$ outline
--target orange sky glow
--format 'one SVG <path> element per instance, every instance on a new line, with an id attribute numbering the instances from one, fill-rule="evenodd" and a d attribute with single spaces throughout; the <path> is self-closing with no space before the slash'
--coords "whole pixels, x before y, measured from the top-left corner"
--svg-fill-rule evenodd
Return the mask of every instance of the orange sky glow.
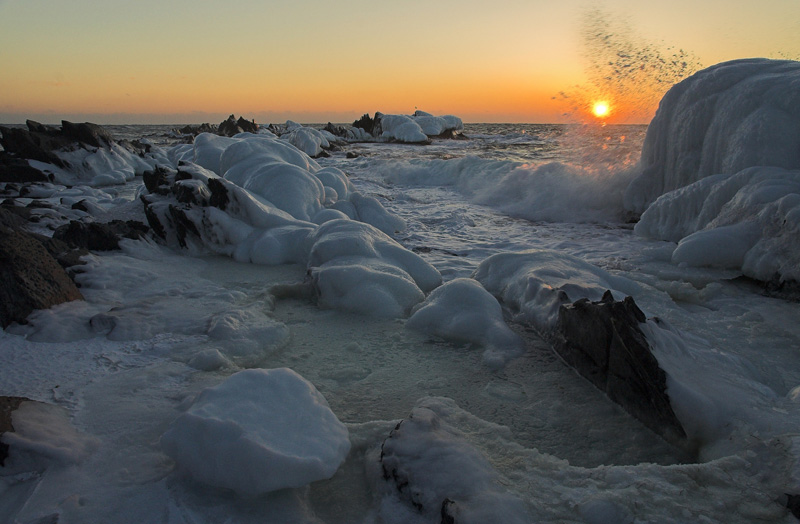
<path id="1" fill-rule="evenodd" d="M 18 123 L 30 118 L 50 123 L 64 119 L 105 123 L 215 123 L 233 113 L 264 123 L 292 120 L 304 122 L 349 122 L 368 112 L 409 113 L 417 108 L 436 114 L 455 114 L 467 122 L 579 122 L 598 118 L 591 111 L 598 99 L 607 101 L 611 110 L 601 118 L 608 123 L 649 122 L 661 95 L 671 84 L 700 67 L 735 58 L 757 56 L 798 59 L 800 46 L 794 37 L 800 28 L 800 4 L 794 0 L 763 0 L 756 8 L 745 0 L 694 2 L 679 0 L 663 5 L 627 0 L 610 0 L 599 5 L 584 0 L 479 2 L 472 0 L 431 2 L 414 0 L 390 5 L 362 0 L 277 2 L 238 0 L 226 3 L 203 0 L 186 1 L 0 0 L 0 123 Z M 684 67 L 655 67 L 677 56 Z"/>

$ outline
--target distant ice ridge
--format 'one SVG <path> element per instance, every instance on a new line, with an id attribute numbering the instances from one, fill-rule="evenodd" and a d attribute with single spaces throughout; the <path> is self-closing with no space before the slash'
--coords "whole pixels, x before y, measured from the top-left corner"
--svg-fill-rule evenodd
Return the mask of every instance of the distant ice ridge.
<path id="1" fill-rule="evenodd" d="M 625 196 L 625 208 L 643 215 L 635 231 L 641 235 L 680 243 L 673 255 L 673 263 L 739 269 L 746 275 L 764 281 L 800 280 L 800 62 L 751 59 L 721 63 L 700 72 L 673 87 L 664 97 L 646 135 L 642 155 L 642 172 L 628 187 Z"/>

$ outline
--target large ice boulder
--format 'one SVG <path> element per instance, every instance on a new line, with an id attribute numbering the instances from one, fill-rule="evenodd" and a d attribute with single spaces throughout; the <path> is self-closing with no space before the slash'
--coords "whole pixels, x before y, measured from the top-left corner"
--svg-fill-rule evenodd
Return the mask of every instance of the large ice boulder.
<path id="1" fill-rule="evenodd" d="M 642 173 L 626 188 L 625 203 L 627 209 L 643 214 L 635 232 L 640 235 L 680 243 L 673 255 L 673 263 L 739 269 L 746 275 L 762 281 L 800 280 L 800 184 L 800 62 L 751 59 L 722 63 L 702 71 L 674 86 L 664 97 L 647 133 L 642 154 Z"/>
<path id="2" fill-rule="evenodd" d="M 333 476 L 348 454 L 350 445 L 347 429 L 330 409 L 326 400 L 310 382 L 288 368 L 266 370 L 254 369 L 238 372 L 219 385 L 202 391 L 188 410 L 176 419 L 162 437 L 161 442 L 164 451 L 195 479 L 209 485 L 230 489 L 242 495 L 251 496 L 286 488 L 296 488 Z"/>
<path id="3" fill-rule="evenodd" d="M 720 174 L 733 174 L 751 166 L 771 166 L 800 170 L 800 63 L 795 61 L 781 61 L 762 59 L 748 59 L 721 63 L 701 71 L 674 86 L 664 96 L 648 129 L 642 152 L 642 173 L 630 184 L 624 200 L 628 209 L 641 213 L 662 194 L 688 185 L 708 176 Z"/>

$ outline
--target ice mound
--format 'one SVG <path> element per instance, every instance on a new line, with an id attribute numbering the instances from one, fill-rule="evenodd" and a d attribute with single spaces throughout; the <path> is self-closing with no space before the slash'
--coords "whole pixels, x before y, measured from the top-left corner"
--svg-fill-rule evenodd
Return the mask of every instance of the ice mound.
<path id="1" fill-rule="evenodd" d="M 310 382 L 288 368 L 272 369 L 255 369 L 238 372 L 217 386 L 203 390 L 188 410 L 177 418 L 161 438 L 163 450 L 195 479 L 206 484 L 232 490 L 241 495 L 252 496 L 287 488 L 296 488 L 333 476 L 350 451 L 349 432 L 330 409 L 326 400 Z"/>
<path id="2" fill-rule="evenodd" d="M 570 255 L 548 250 L 531 250 L 517 253 L 499 253 L 488 258 L 479 265 L 473 276 L 484 288 L 514 311 L 518 320 L 528 323 L 544 333 L 552 329 L 558 318 L 558 310 L 562 305 L 584 298 L 598 302 L 609 289 L 616 300 L 637 293 L 638 285 L 629 279 L 611 274 L 593 265 Z"/>
<path id="3" fill-rule="evenodd" d="M 286 140 L 309 156 L 313 158 L 326 155 L 325 151 L 332 146 L 327 136 L 320 131 L 313 128 L 300 126 L 293 129 L 280 138 Z"/>
<path id="4" fill-rule="evenodd" d="M 441 284 L 441 276 L 438 271 L 416 254 L 406 249 L 376 228 L 365 223 L 342 219 L 324 222 L 310 237 L 311 246 L 308 265 L 321 305 L 328 307 L 370 315 L 389 318 L 406 316 L 412 307 L 424 299 L 425 294 Z"/>
<path id="5" fill-rule="evenodd" d="M 732 175 L 710 176 L 664 195 L 658 199 L 645 211 L 635 229 L 636 233 L 646 237 L 679 242 L 672 256 L 673 263 L 693 266 L 707 266 L 742 270 L 743 274 L 762 281 L 769 281 L 778 275 L 781 280 L 800 280 L 800 190 L 800 171 L 791 171 L 774 167 L 751 167 Z"/>
<path id="6" fill-rule="evenodd" d="M 702 71 L 674 86 L 664 97 L 647 133 L 642 152 L 642 173 L 628 185 L 625 196 L 626 208 L 643 214 L 635 232 L 648 237 L 679 242 L 672 261 L 681 264 L 739 269 L 746 275 L 759 280 L 797 280 L 800 261 L 800 127 L 800 62 L 751 59 L 722 63 Z"/>
<path id="7" fill-rule="evenodd" d="M 474 279 L 460 278 L 449 282 L 435 289 L 427 298 L 424 303 L 420 304 L 406 323 L 406 327 L 432 335 L 460 342 L 475 343 L 485 348 L 484 361 L 492 367 L 500 367 L 511 358 L 523 352 L 524 346 L 522 339 L 511 330 L 504 321 L 501 307 L 496 298 L 489 293 Z"/>
<path id="8" fill-rule="evenodd" d="M 641 214 L 660 195 L 690 184 L 711 175 L 733 174 L 752 166 L 770 166 L 792 169 L 800 169 L 800 63 L 793 61 L 781 61 L 761 59 L 748 59 L 721 63 L 699 72 L 674 86 L 664 95 L 657 112 L 649 126 L 642 151 L 642 174 L 630 184 L 626 194 L 626 207 Z"/>

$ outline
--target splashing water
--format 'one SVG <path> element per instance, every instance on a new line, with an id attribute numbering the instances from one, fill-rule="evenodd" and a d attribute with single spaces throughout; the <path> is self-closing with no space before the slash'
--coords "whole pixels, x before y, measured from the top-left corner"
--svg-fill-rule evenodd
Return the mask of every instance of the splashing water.
<path id="1" fill-rule="evenodd" d="M 604 122 L 648 122 L 661 98 L 671 86 L 699 70 L 703 66 L 692 53 L 685 50 L 669 46 L 664 47 L 647 41 L 630 28 L 623 17 L 615 16 L 599 8 L 592 8 L 584 14 L 581 34 L 586 64 L 587 84 L 575 86 L 558 94 L 567 107 L 566 114 L 577 122 L 595 121 L 602 117 Z M 599 100 L 608 104 L 608 115 L 593 115 L 593 107 Z"/>

